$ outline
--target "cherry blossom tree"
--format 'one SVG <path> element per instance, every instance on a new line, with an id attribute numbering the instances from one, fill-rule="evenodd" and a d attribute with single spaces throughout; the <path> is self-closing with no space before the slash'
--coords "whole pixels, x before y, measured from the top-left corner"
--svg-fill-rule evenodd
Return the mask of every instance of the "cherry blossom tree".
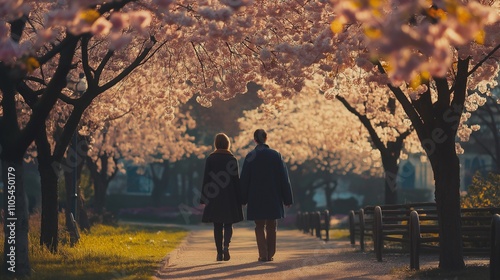
<path id="1" fill-rule="evenodd" d="M 418 153 L 422 152 L 417 138 L 403 109 L 398 104 L 394 96 L 388 92 L 387 88 L 381 87 L 377 84 L 364 80 L 368 73 L 356 66 L 337 75 L 335 89 L 329 88 L 324 96 L 328 99 L 338 99 L 345 107 L 350 112 L 355 115 L 368 132 L 373 146 L 381 153 L 381 159 L 385 175 L 385 204 L 395 204 L 398 202 L 397 189 L 397 180 L 400 158 L 406 158 L 409 153 Z"/>
<path id="2" fill-rule="evenodd" d="M 438 209 L 440 232 L 440 267 L 446 269 L 458 269 L 464 267 L 460 221 L 460 196 L 459 161 L 456 153 L 462 150 L 455 142 L 455 136 L 461 137 L 471 131 L 464 124 L 468 114 L 463 114 L 463 110 L 474 110 L 479 102 L 477 95 L 467 95 L 467 88 L 484 87 L 488 83 L 494 84 L 492 77 L 497 71 L 498 65 L 492 58 L 500 46 L 496 40 L 497 20 L 497 10 L 491 8 L 484 2 L 437 1 L 431 6 L 425 1 L 392 1 L 380 2 L 332 1 L 336 9 L 336 17 L 330 28 L 339 34 L 344 34 L 354 29 L 363 34 L 358 41 L 367 50 L 357 54 L 357 64 L 388 75 L 386 84 L 402 106 L 409 118 L 431 163 L 436 185 L 435 197 Z M 369 66 L 369 61 L 375 62 L 376 68 Z"/>
<path id="3" fill-rule="evenodd" d="M 170 114 L 163 114 L 167 119 L 159 118 L 150 111 L 130 113 L 118 119 L 105 121 L 101 129 L 93 130 L 89 135 L 92 139 L 88 159 L 89 168 L 91 172 L 95 190 L 94 209 L 98 212 L 102 211 L 105 206 L 106 193 L 109 182 L 117 172 L 124 171 L 122 166 L 124 162 L 145 168 L 148 164 L 168 162 L 175 162 L 192 155 L 201 156 L 209 147 L 194 143 L 194 138 L 186 133 L 187 129 L 192 128 L 196 125 L 193 119 L 187 114 L 176 112 L 176 120 L 170 120 Z M 155 110 L 165 110 L 160 102 Z M 91 109 L 88 114 L 93 114 Z"/>
<path id="4" fill-rule="evenodd" d="M 254 78 L 266 89 L 260 94 L 266 103 L 273 103 L 288 98 L 305 87 L 305 81 L 317 74 L 324 75 L 323 89 L 330 95 L 335 96 L 339 74 L 356 65 L 369 73 L 364 80 L 366 84 L 375 83 L 388 89 L 404 110 L 430 160 L 436 183 L 436 199 L 439 214 L 441 246 L 440 268 L 454 269 L 464 267 L 461 245 L 459 190 L 460 186 L 458 154 L 464 151 L 455 141 L 456 136 L 465 141 L 472 130 L 465 122 L 469 116 L 464 110 L 472 111 L 483 102 L 481 95 L 467 95 L 467 89 L 485 88 L 488 83 L 495 84 L 491 77 L 497 72 L 496 52 L 500 46 L 497 41 L 498 19 L 496 2 L 492 1 L 418 1 L 359 1 L 339 0 L 328 3 L 323 1 L 301 1 L 264 3 L 253 15 L 256 31 L 247 36 L 243 42 L 237 42 L 231 45 L 231 54 L 237 54 L 248 59 L 248 63 L 241 64 L 254 70 Z"/>
<path id="5" fill-rule="evenodd" d="M 137 37 L 137 41 L 132 43 L 136 49 L 106 50 L 100 57 L 97 52 L 98 47 L 92 46 L 89 36 L 83 36 L 80 47 L 81 53 L 81 64 L 84 72 L 87 72 L 88 89 L 79 96 L 70 93 L 75 98 L 71 98 L 62 91 L 60 95 L 61 103 L 65 103 L 69 106 L 57 106 L 53 112 L 58 117 L 48 120 L 36 136 L 36 141 L 39 157 L 39 166 L 42 185 L 42 212 L 41 243 L 46 245 L 53 251 L 57 251 L 57 191 L 58 171 L 60 163 L 72 138 L 75 138 L 75 131 L 85 110 L 97 96 L 115 84 L 129 74 L 145 60 L 153 49 L 154 41 L 149 38 Z M 121 52 L 127 52 L 136 57 L 128 63 L 122 60 L 123 70 L 114 76 L 108 74 L 109 68 L 116 69 L 114 55 L 120 57 Z M 46 130 L 60 127 L 60 129 L 51 148 Z M 92 51 L 94 56 L 102 58 L 99 63 L 89 60 L 89 55 Z M 39 73 L 50 73 L 50 68 L 46 69 L 42 66 Z M 100 79 L 110 79 L 103 84 L 99 84 Z M 76 161 L 71 164 L 77 164 L 78 158 L 72 158 Z M 25 95 L 31 95 L 27 88 Z M 43 89 L 43 77 L 41 85 Z M 69 110 L 70 105 L 73 109 Z"/>
<path id="6" fill-rule="evenodd" d="M 281 152 L 285 160 L 292 171 L 300 167 L 312 166 L 310 172 L 318 175 L 322 174 L 327 202 L 327 206 L 331 206 L 330 198 L 335 188 L 338 177 L 347 174 L 361 174 L 375 176 L 381 176 L 382 172 L 380 154 L 372 148 L 367 130 L 355 119 L 358 119 L 339 103 L 330 101 L 325 102 L 324 96 L 316 90 L 311 89 L 278 104 L 264 105 L 257 109 L 244 112 L 245 116 L 239 119 L 241 133 L 235 138 L 234 147 L 242 159 L 255 145 L 253 141 L 253 134 L 256 129 L 263 128 L 268 132 L 268 139 L 267 144 Z M 297 187 L 298 192 L 302 187 Z"/>
<path id="7" fill-rule="evenodd" d="M 334 97 L 339 74 L 357 65 L 369 73 L 364 79 L 367 85 L 374 82 L 391 91 L 406 113 L 430 159 L 436 181 L 436 198 L 440 220 L 441 253 L 440 267 L 450 269 L 463 267 L 459 218 L 459 169 L 455 136 L 463 137 L 471 130 L 463 124 L 467 117 L 463 110 L 481 102 L 479 96 L 467 96 L 467 88 L 485 87 L 498 65 L 490 59 L 499 47 L 496 41 L 496 12 L 483 3 L 448 0 L 435 2 L 430 7 L 428 1 L 362 1 L 352 0 L 312 1 L 259 1 L 251 8 L 252 1 L 168 0 L 132 1 L 12 1 L 0 7 L 0 84 L 2 107 L 0 123 L 4 185 L 8 185 L 8 170 L 16 177 L 17 257 L 16 275 L 29 275 L 29 263 L 27 257 L 27 217 L 22 184 L 22 159 L 33 140 L 38 139 L 45 155 L 56 163 L 62 158 L 84 112 L 96 98 L 145 65 L 154 66 L 142 76 L 138 70 L 134 90 L 137 94 L 145 96 L 166 94 L 175 95 L 174 100 L 185 100 L 196 94 L 198 103 L 208 107 L 217 98 L 227 100 L 244 91 L 248 81 L 253 81 L 263 86 L 260 96 L 266 104 L 276 104 L 302 90 L 306 82 L 321 74 L 324 78 L 323 91 Z M 54 147 L 47 141 L 47 120 L 57 101 L 73 106 L 71 113 L 65 112 L 63 130 Z M 73 78 L 82 71 L 88 82 L 88 91 L 75 99 L 64 93 L 68 76 Z M 54 195 L 49 187 L 44 192 L 45 201 L 53 201 Z M 52 179 L 57 175 L 40 170 Z M 9 249 L 5 239 L 5 253 Z"/>
<path id="8" fill-rule="evenodd" d="M 248 4 L 244 1 L 238 2 L 223 1 L 214 5 L 208 1 L 179 1 L 174 4 L 170 1 L 129 1 L 111 2 L 89 1 L 10 1 L 1 6 L 0 31 L 0 89 L 2 93 L 1 129 L 2 163 L 5 187 L 8 182 L 8 169 L 17 180 L 15 193 L 17 226 L 16 231 L 16 264 L 13 272 L 18 276 L 30 275 L 30 269 L 27 254 L 27 217 L 22 180 L 22 159 L 31 143 L 38 137 L 47 159 L 57 163 L 64 153 L 84 111 L 97 96 L 115 85 L 139 66 L 152 54 L 153 46 L 181 37 L 171 46 L 185 46 L 192 34 L 190 30 L 200 30 L 195 25 L 207 26 L 212 20 L 209 30 L 218 30 L 231 14 Z M 47 133 L 43 133 L 47 125 L 45 121 L 54 106 L 59 99 L 73 106 L 58 143 L 51 153 L 48 149 Z M 82 96 L 74 99 L 64 94 L 67 78 L 74 67 L 81 67 L 88 81 L 89 88 Z M 47 219 L 53 216 L 58 204 L 49 202 L 57 198 L 57 192 L 51 188 L 43 190 L 43 204 L 53 210 L 45 209 Z M 109 80 L 104 79 L 103 71 L 112 57 L 121 54 L 125 60 L 114 65 L 114 76 L 107 76 Z M 91 56 L 95 42 L 94 38 L 100 39 L 110 49 L 102 56 Z M 54 241 L 57 225 L 52 217 L 50 229 L 47 240 Z M 162 30 L 155 35 L 149 28 L 153 17 L 159 22 L 157 30 Z M 45 169 L 40 173 L 47 175 L 50 182 L 46 186 L 53 186 L 53 180 L 57 175 Z M 31 109 L 18 114 L 18 103 L 27 103 Z M 132 49 L 123 51 L 130 41 L 144 41 Z M 184 94 L 181 88 L 187 89 L 182 80 L 176 80 L 177 84 L 181 84 L 179 94 Z M 133 53 L 137 58 L 127 61 L 126 53 Z M 100 64 L 92 64 L 93 57 L 100 57 Z M 5 254 L 9 253 L 10 248 L 5 238 Z M 170 85 L 171 79 L 164 79 L 163 85 Z M 50 168 L 54 166 L 43 164 L 44 168 Z"/>

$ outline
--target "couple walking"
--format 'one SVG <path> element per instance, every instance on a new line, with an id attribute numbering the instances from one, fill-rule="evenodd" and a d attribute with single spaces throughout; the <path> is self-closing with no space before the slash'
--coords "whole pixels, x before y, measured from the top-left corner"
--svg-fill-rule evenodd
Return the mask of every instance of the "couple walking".
<path id="1" fill-rule="evenodd" d="M 255 232 L 259 256 L 258 261 L 272 261 L 276 250 L 276 242 L 277 220 L 284 217 L 284 206 L 290 207 L 294 201 L 287 169 L 280 153 L 272 149 L 266 144 L 267 134 L 263 129 L 257 129 L 254 133 L 254 140 L 257 145 L 245 158 L 240 177 L 238 173 L 238 162 L 230 151 L 230 141 L 227 135 L 220 133 L 216 135 L 214 142 L 215 149 L 206 160 L 200 203 L 205 205 L 202 222 L 214 223 L 214 238 L 217 251 L 217 261 L 226 261 L 230 260 L 229 247 L 233 231 L 232 224 L 243 220 L 242 205 L 247 205 L 247 220 L 255 220 Z"/>

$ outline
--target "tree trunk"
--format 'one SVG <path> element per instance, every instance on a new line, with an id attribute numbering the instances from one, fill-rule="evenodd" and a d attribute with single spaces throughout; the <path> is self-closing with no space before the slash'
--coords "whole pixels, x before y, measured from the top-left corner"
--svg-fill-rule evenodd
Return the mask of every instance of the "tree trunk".
<path id="1" fill-rule="evenodd" d="M 106 199 L 106 195 L 107 187 L 106 180 L 102 178 L 102 175 L 97 172 L 97 174 L 93 175 L 94 189 L 94 208 L 96 212 L 100 214 L 104 213 L 105 209 Z"/>
<path id="2" fill-rule="evenodd" d="M 326 201 L 326 209 L 328 209 L 331 213 L 333 209 L 332 195 L 336 189 L 338 185 L 338 182 L 334 179 L 332 177 L 331 181 L 327 178 L 326 177 L 325 184 L 325 189 L 324 189 Z M 328 177 L 330 176 L 325 176 Z"/>
<path id="3" fill-rule="evenodd" d="M 178 202 L 180 200 L 181 196 L 181 185 L 179 181 L 179 174 L 182 174 L 179 161 L 178 161 L 173 164 L 172 171 L 171 173 L 174 174 L 173 185 L 172 183 L 171 190 L 172 188 L 170 201 L 174 202 Z"/>
<path id="4" fill-rule="evenodd" d="M 107 188 L 112 177 L 108 178 L 107 173 L 107 157 L 102 155 L 100 159 L 102 163 L 101 169 L 99 172 L 97 165 L 91 159 L 87 158 L 87 165 L 90 171 L 92 180 L 94 184 L 94 210 L 99 214 L 103 214 L 105 210 Z"/>
<path id="5" fill-rule="evenodd" d="M 409 129 L 401 133 L 397 137 L 396 141 L 384 143 L 379 136 L 372 123 L 367 116 L 360 113 L 341 96 L 337 96 L 337 99 L 352 113 L 356 115 L 368 132 L 375 148 L 380 151 L 382 159 L 385 176 L 385 204 L 396 204 L 398 200 L 397 195 L 397 177 L 399 166 L 397 162 L 401 153 L 403 142 L 411 133 L 413 129 Z M 396 114 L 396 99 L 390 98 L 386 108 L 394 115 Z"/>
<path id="6" fill-rule="evenodd" d="M 78 191 L 77 208 L 78 215 L 77 216 L 77 221 L 79 226 L 81 230 L 88 231 L 89 231 L 91 226 L 90 223 L 87 211 L 82 193 L 82 191 L 79 187 Z"/>
<path id="7" fill-rule="evenodd" d="M 332 199 L 331 197 L 333 193 L 333 191 L 329 186 L 327 182 L 326 185 L 324 189 L 325 195 L 326 209 L 329 209 L 327 210 L 332 211 Z"/>
<path id="8" fill-rule="evenodd" d="M 70 243 L 72 246 L 78 242 L 78 236 L 77 229 L 73 221 L 77 219 L 77 207 L 76 209 L 77 204 L 76 200 L 78 199 L 78 193 L 76 177 L 77 175 L 74 170 L 68 170 L 64 172 L 65 181 L 66 199 L 65 219 L 66 223 L 66 229 L 68 230 L 70 237 Z M 73 217 L 70 215 L 73 214 Z"/>
<path id="9" fill-rule="evenodd" d="M 55 163 L 51 154 L 51 149 L 47 139 L 45 124 L 41 128 L 35 139 L 38 154 L 37 156 L 38 166 L 41 182 L 41 221 L 40 244 L 45 246 L 52 252 L 57 252 L 58 248 L 58 192 L 59 164 Z"/>
<path id="10" fill-rule="evenodd" d="M 94 184 L 94 208 L 97 214 L 103 214 L 105 210 L 107 189 L 111 180 L 115 177 L 118 171 L 116 169 L 108 176 L 108 160 L 111 156 L 106 154 L 102 154 L 99 158 L 101 162 L 101 168 L 99 171 L 97 165 L 91 158 L 87 157 L 87 165 L 90 171 L 92 180 Z M 115 162 L 116 165 L 116 159 L 112 158 Z"/>
<path id="11" fill-rule="evenodd" d="M 161 205 L 162 200 L 161 200 L 164 195 L 168 182 L 170 170 L 170 165 L 169 161 L 163 161 L 161 164 L 161 168 L 157 173 L 155 170 L 155 164 L 150 165 L 152 176 L 153 184 L 153 188 L 151 193 L 151 197 L 153 206 L 157 207 Z"/>
<path id="12" fill-rule="evenodd" d="M 5 236 L 4 243 L 4 270 L 6 274 L 22 278 L 31 274 L 31 270 L 28 252 L 29 246 L 28 242 L 29 218 L 27 200 L 23 179 L 24 174 L 22 157 L 12 160 L 2 159 L 2 173 L 4 189 L 3 195 L 4 215 L 4 232 Z"/>
<path id="13" fill-rule="evenodd" d="M 41 213 L 41 221 L 40 244 L 45 246 L 52 252 L 57 252 L 58 248 L 58 184 L 57 186 L 58 176 L 56 171 L 50 163 L 45 163 L 45 161 L 41 161 L 39 156 L 39 166 L 38 166 L 41 182 L 41 204 L 42 208 Z"/>
<path id="14" fill-rule="evenodd" d="M 83 137 L 82 137 L 75 131 L 66 156 L 66 161 L 71 167 L 64 169 L 66 197 L 66 209 L 65 213 L 66 227 L 70 235 L 70 241 L 73 246 L 78 240 L 78 229 L 74 222 L 79 220 L 80 213 L 85 212 L 83 208 L 83 201 L 78 201 L 82 199 L 79 188 L 79 181 L 81 174 L 84 165 L 88 150 L 87 140 Z M 86 227 L 89 227 L 87 215 L 85 214 L 84 215 L 87 221 Z M 70 217 L 72 213 L 74 217 Z"/>
<path id="15" fill-rule="evenodd" d="M 439 267 L 446 270 L 452 270 L 463 269 L 465 265 L 463 258 L 462 235 L 461 228 L 460 195 L 460 169 L 458 156 L 456 155 L 454 138 L 448 137 L 452 140 L 448 140 L 436 149 L 436 158 L 432 157 L 434 162 L 431 162 L 434 170 L 435 184 L 435 194 L 438 216 L 439 228 L 440 250 Z"/>
<path id="16" fill-rule="evenodd" d="M 385 189 L 385 204 L 397 204 L 398 199 L 397 177 L 399 169 L 398 161 L 398 157 L 387 156 L 383 156 L 382 159 L 385 175 L 384 191 Z M 399 156 L 399 150 L 398 153 Z"/>

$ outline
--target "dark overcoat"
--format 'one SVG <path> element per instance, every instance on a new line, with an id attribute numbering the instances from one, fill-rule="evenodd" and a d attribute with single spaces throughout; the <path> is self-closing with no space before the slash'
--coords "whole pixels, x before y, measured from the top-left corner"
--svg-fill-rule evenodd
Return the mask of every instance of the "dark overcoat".
<path id="1" fill-rule="evenodd" d="M 242 203 L 247 205 L 247 220 L 259 220 L 278 219 L 285 218 L 284 205 L 293 205 L 293 196 L 287 168 L 280 153 L 265 144 L 258 144 L 255 149 L 247 155 L 243 164 L 240 180 L 242 199 Z"/>
<path id="2" fill-rule="evenodd" d="M 206 205 L 203 212 L 202 222 L 229 223 L 235 223 L 243 220 L 242 205 L 240 199 L 240 190 L 238 168 L 238 163 L 235 157 L 227 150 L 218 149 L 211 154 L 206 158 L 200 203 Z"/>

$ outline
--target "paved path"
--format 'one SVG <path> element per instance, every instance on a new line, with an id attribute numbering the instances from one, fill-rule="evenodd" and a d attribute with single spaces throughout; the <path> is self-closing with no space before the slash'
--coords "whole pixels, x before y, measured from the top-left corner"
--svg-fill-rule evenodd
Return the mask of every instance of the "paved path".
<path id="1" fill-rule="evenodd" d="M 234 228 L 233 238 L 230 246 L 231 260 L 224 262 L 217 262 L 212 229 L 211 225 L 192 226 L 188 228 L 191 232 L 179 248 L 167 256 L 162 267 L 158 272 L 155 279 L 313 279 L 398 279 L 397 275 L 390 275 L 391 270 L 394 266 L 393 262 L 398 257 L 389 257 L 383 262 L 377 262 L 373 253 L 363 253 L 353 247 L 346 241 L 335 241 L 325 242 L 296 230 L 278 229 L 278 235 L 277 252 L 272 262 L 257 262 L 258 257 L 254 231 L 251 222 L 237 223 Z M 406 257 L 404 261 L 398 260 L 397 265 L 404 266 L 408 261 Z"/>
<path id="2" fill-rule="evenodd" d="M 402 271 L 409 263 L 409 255 L 385 254 L 383 262 L 377 262 L 373 252 L 364 253 L 359 251 L 359 246 L 353 247 L 346 241 L 333 241 L 325 242 L 296 230 L 278 229 L 277 252 L 272 262 L 257 262 L 258 255 L 252 223 L 246 222 L 235 225 L 233 237 L 230 247 L 231 260 L 226 262 L 217 262 L 212 229 L 212 225 L 191 226 L 187 228 L 192 231 L 179 248 L 167 256 L 164 263 L 154 279 L 279 279 L 373 279 L 384 280 L 401 279 L 404 275 Z M 430 267 L 437 267 L 437 255 L 421 257 L 421 268 Z M 485 263 L 484 259 L 467 261 L 467 264 L 478 263 Z"/>

